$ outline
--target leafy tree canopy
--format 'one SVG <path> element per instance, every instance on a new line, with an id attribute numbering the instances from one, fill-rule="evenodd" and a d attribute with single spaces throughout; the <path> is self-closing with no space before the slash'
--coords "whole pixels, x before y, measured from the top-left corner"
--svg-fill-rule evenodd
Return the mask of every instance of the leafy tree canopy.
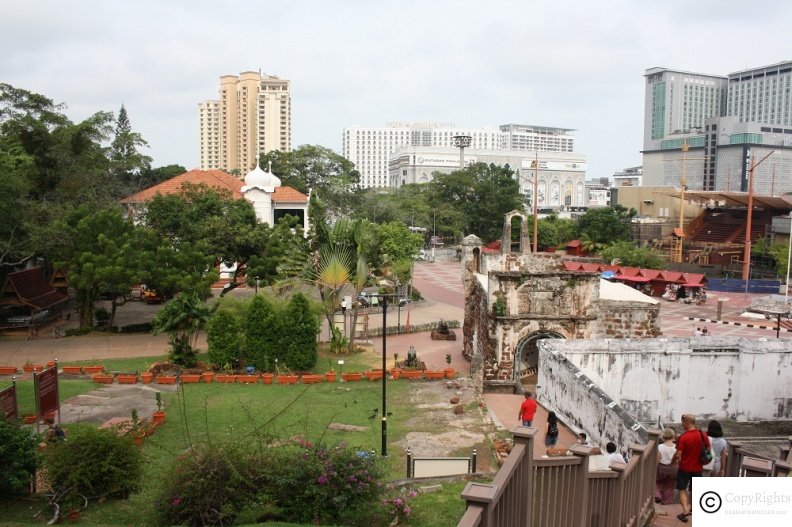
<path id="1" fill-rule="evenodd" d="M 611 207 L 604 207 L 590 208 L 580 218 L 578 222 L 579 232 L 596 244 L 607 244 L 621 240 L 631 240 L 630 221 L 638 213 L 633 209 L 627 209 L 619 204 Z"/>
<path id="2" fill-rule="evenodd" d="M 630 241 L 621 240 L 599 251 L 599 256 L 610 262 L 616 262 L 620 265 L 638 267 L 650 269 L 666 269 L 666 261 L 662 254 L 647 248 L 637 247 Z"/>

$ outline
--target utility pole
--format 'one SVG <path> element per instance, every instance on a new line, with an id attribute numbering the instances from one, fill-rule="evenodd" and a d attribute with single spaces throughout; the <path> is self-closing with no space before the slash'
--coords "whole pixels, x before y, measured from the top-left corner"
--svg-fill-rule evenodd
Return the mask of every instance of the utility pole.
<path id="1" fill-rule="evenodd" d="M 744 252 L 744 258 L 742 270 L 742 280 L 746 281 L 746 293 L 748 289 L 747 281 L 749 280 L 750 272 L 751 238 L 753 203 L 753 191 L 754 169 L 758 166 L 774 153 L 774 150 L 769 153 L 758 162 L 754 163 L 753 149 L 751 149 L 751 165 L 749 170 L 748 193 L 748 205 Z"/>
<path id="2" fill-rule="evenodd" d="M 535 152 L 534 173 L 534 181 L 533 204 L 533 224 L 533 253 L 538 254 L 538 164 L 539 166 L 538 157 L 538 151 Z"/>

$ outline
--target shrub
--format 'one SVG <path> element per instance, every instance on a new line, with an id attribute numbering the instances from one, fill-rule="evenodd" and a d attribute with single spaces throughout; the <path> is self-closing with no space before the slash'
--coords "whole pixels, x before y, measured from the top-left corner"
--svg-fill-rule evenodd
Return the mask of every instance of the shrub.
<path id="1" fill-rule="evenodd" d="M 281 320 L 280 327 L 289 328 L 288 333 L 283 333 L 283 341 L 279 347 L 285 351 L 284 361 L 291 370 L 303 371 L 312 368 L 317 362 L 317 347 L 316 336 L 319 330 L 317 317 L 311 312 L 308 301 L 302 293 L 296 293 L 290 300 L 285 310 L 280 313 Z"/>
<path id="2" fill-rule="evenodd" d="M 228 525 L 233 523 L 239 511 L 255 502 L 261 479 L 258 475 L 266 472 L 266 459 L 232 444 L 202 444 L 183 454 L 174 460 L 155 501 L 157 521 L 160 525 Z"/>
<path id="3" fill-rule="evenodd" d="M 270 474 L 274 485 L 271 491 L 286 520 L 293 522 L 315 522 L 348 525 L 374 525 L 372 516 L 377 511 L 376 506 L 382 493 L 382 488 L 378 480 L 383 474 L 382 467 L 377 458 L 367 452 L 348 447 L 342 444 L 329 448 L 322 446 L 315 447 L 305 442 L 302 449 L 286 448 L 277 454 L 285 457 Z"/>
<path id="4" fill-rule="evenodd" d="M 40 461 L 37 451 L 38 440 L 26 429 L 20 426 L 17 422 L 0 417 L 0 468 L 0 497 L 22 494 L 27 493 L 31 477 L 38 466 Z"/>
<path id="5" fill-rule="evenodd" d="M 50 445 L 45 451 L 44 463 L 53 486 L 57 489 L 71 488 L 75 491 L 89 498 L 111 497 L 126 498 L 132 493 L 140 489 L 142 470 L 142 458 L 140 450 L 134 446 L 130 436 L 118 436 L 114 431 L 89 428 L 81 428 L 73 431 L 67 442 Z"/>
<path id="6" fill-rule="evenodd" d="M 217 365 L 231 364 L 238 358 L 240 337 L 240 325 L 235 315 L 228 310 L 222 309 L 214 313 L 208 324 L 207 333 L 208 354 L 210 362 Z"/>
<path id="7" fill-rule="evenodd" d="M 245 359 L 248 364 L 254 364 L 258 370 L 266 370 L 274 363 L 275 355 L 279 342 L 278 336 L 279 330 L 278 318 L 274 307 L 271 302 L 261 295 L 256 295 L 251 302 L 247 311 L 244 324 L 245 342 Z"/>
<path id="8" fill-rule="evenodd" d="M 131 324 L 119 327 L 118 330 L 119 333 L 147 333 L 151 332 L 153 328 L 153 324 L 150 322 L 139 323 Z"/>
<path id="9" fill-rule="evenodd" d="M 73 336 L 77 336 L 89 334 L 91 332 L 91 328 L 69 328 L 65 330 L 65 335 L 66 337 Z"/>
<path id="10" fill-rule="evenodd" d="M 110 318 L 111 314 L 105 307 L 99 307 L 94 310 L 94 315 L 96 319 L 98 325 L 102 326 L 107 324 Z"/>

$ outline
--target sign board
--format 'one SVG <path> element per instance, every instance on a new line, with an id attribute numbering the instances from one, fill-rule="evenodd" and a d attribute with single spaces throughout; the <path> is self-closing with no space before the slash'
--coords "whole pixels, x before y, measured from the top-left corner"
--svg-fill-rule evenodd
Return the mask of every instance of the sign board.
<path id="1" fill-rule="evenodd" d="M 13 385 L 1 391 L 0 392 L 0 415 L 2 415 L 8 419 L 17 419 L 19 416 L 16 395 L 16 386 Z"/>
<path id="2" fill-rule="evenodd" d="M 538 170 L 547 170 L 571 172 L 586 172 L 586 162 L 578 161 L 549 161 L 540 159 L 538 162 Z M 521 162 L 521 168 L 533 170 L 537 168 L 537 161 L 534 159 L 523 159 Z"/>
<path id="3" fill-rule="evenodd" d="M 417 155 L 415 158 L 415 165 L 425 165 L 439 167 L 459 167 L 459 156 L 452 156 L 434 155 L 430 156 L 424 155 Z M 464 155 L 464 164 L 468 166 L 476 163 L 477 158 L 473 156 Z"/>
<path id="4" fill-rule="evenodd" d="M 59 407 L 58 380 L 57 367 L 51 367 L 34 376 L 34 386 L 37 411 L 37 415 L 40 419 L 50 414 L 58 411 Z"/>
<path id="5" fill-rule="evenodd" d="M 471 458 L 413 458 L 412 477 L 418 478 L 427 477 L 439 477 L 444 476 L 466 474 L 471 471 Z"/>

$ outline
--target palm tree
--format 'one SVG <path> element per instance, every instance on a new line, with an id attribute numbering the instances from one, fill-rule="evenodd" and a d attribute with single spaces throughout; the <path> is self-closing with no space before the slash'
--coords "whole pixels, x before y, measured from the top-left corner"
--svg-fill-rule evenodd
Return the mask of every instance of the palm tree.
<path id="1" fill-rule="evenodd" d="M 178 364 L 187 367 L 193 367 L 197 361 L 196 357 L 197 351 L 195 347 L 199 333 L 206 328 L 213 309 L 204 303 L 197 293 L 180 293 L 165 305 L 155 318 L 153 326 L 153 334 L 168 333 L 170 337 L 169 342 L 171 346 L 170 357 L 174 364 Z"/>

